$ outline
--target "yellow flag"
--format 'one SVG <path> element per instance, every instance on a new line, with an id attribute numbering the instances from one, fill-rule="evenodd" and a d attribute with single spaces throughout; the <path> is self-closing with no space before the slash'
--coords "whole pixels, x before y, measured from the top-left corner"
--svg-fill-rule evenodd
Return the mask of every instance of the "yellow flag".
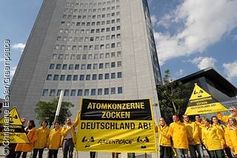
<path id="1" fill-rule="evenodd" d="M 9 140 L 10 143 L 29 143 L 28 137 L 27 136 L 25 132 L 20 118 L 16 108 L 14 108 L 10 110 L 9 114 L 6 114 L 6 112 L 2 118 L 0 118 L 0 143 L 4 142 L 5 141 Z"/>
<path id="2" fill-rule="evenodd" d="M 223 111 L 227 111 L 227 108 L 219 102 L 218 102 L 208 93 L 203 89 L 200 87 L 195 83 L 195 87 L 194 88 L 191 96 L 189 100 L 188 106 L 185 113 L 187 115 L 192 115 L 203 114 L 219 112 Z"/>

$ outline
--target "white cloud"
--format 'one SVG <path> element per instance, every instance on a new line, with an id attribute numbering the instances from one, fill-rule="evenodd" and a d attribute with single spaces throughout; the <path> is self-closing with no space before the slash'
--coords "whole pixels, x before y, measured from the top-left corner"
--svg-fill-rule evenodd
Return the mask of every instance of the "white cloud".
<path id="1" fill-rule="evenodd" d="M 199 52 L 203 52 L 208 46 L 212 45 L 221 40 L 223 36 L 230 33 L 233 29 L 237 27 L 237 16 L 236 12 L 237 8 L 237 0 L 186 0 L 176 8 L 176 10 L 164 16 L 158 23 L 166 28 L 170 26 L 178 29 L 173 32 L 168 32 L 164 33 L 156 32 L 155 35 L 156 42 L 159 58 L 162 64 L 166 61 L 173 58 L 184 56 Z"/>
<path id="2" fill-rule="evenodd" d="M 153 25 L 154 26 L 155 26 L 158 20 L 156 16 L 154 15 L 151 16 L 151 21 Z"/>
<path id="3" fill-rule="evenodd" d="M 15 71 L 17 67 L 18 66 L 13 66 L 12 68 L 11 66 L 10 75 L 12 77 L 13 77 L 15 73 Z"/>
<path id="4" fill-rule="evenodd" d="M 203 69 L 210 67 L 214 68 L 215 67 L 216 59 L 215 59 L 211 57 L 198 57 L 194 58 L 192 61 L 191 59 L 191 63 L 195 64 L 200 70 Z"/>
<path id="5" fill-rule="evenodd" d="M 23 43 L 15 43 L 17 44 L 13 44 L 12 47 L 14 49 L 21 50 L 22 52 L 25 47 L 25 44 Z"/>
<path id="6" fill-rule="evenodd" d="M 226 76 L 227 74 L 228 79 L 233 80 L 235 78 L 237 78 L 237 60 L 231 63 L 224 63 L 223 65 Z"/>

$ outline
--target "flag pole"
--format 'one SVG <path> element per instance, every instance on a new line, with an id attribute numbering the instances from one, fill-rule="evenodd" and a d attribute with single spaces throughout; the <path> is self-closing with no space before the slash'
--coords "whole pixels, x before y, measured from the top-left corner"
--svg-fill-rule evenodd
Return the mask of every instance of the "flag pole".
<path id="1" fill-rule="evenodd" d="M 61 90 L 60 92 L 60 96 L 58 101 L 57 108 L 55 115 L 54 122 L 58 120 L 58 118 L 60 111 L 63 98 L 64 94 L 64 90 Z"/>

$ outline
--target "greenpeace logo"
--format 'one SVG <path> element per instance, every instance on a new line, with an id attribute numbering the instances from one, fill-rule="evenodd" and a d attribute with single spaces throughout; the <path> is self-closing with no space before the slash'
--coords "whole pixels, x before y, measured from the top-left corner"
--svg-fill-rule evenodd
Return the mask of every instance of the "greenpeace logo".
<path id="1" fill-rule="evenodd" d="M 133 144 L 131 143 L 135 140 L 131 139 L 101 139 L 97 142 L 100 144 L 125 144 L 123 145 L 128 144 Z"/>

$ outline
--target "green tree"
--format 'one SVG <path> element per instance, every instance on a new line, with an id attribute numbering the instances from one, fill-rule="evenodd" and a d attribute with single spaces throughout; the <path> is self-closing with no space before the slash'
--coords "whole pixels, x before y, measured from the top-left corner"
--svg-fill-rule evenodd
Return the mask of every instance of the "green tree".
<path id="1" fill-rule="evenodd" d="M 36 105 L 35 111 L 36 113 L 36 118 L 40 121 L 47 120 L 49 121 L 49 125 L 51 126 L 54 120 L 57 107 L 58 101 L 58 99 L 54 99 L 48 102 L 44 101 L 39 101 Z M 70 111 L 70 108 L 75 106 L 70 102 L 62 102 L 61 109 L 59 115 L 58 120 L 60 123 L 64 123 L 66 119 L 72 115 Z"/>
<path id="2" fill-rule="evenodd" d="M 163 117 L 170 123 L 172 120 L 172 115 L 175 114 L 181 115 L 185 113 L 190 95 L 191 95 L 193 86 L 189 83 L 183 84 L 181 82 L 173 81 L 172 80 L 169 70 L 166 70 L 163 79 L 164 85 L 159 86 L 157 87 L 158 93 L 159 103 L 162 117 Z"/>

